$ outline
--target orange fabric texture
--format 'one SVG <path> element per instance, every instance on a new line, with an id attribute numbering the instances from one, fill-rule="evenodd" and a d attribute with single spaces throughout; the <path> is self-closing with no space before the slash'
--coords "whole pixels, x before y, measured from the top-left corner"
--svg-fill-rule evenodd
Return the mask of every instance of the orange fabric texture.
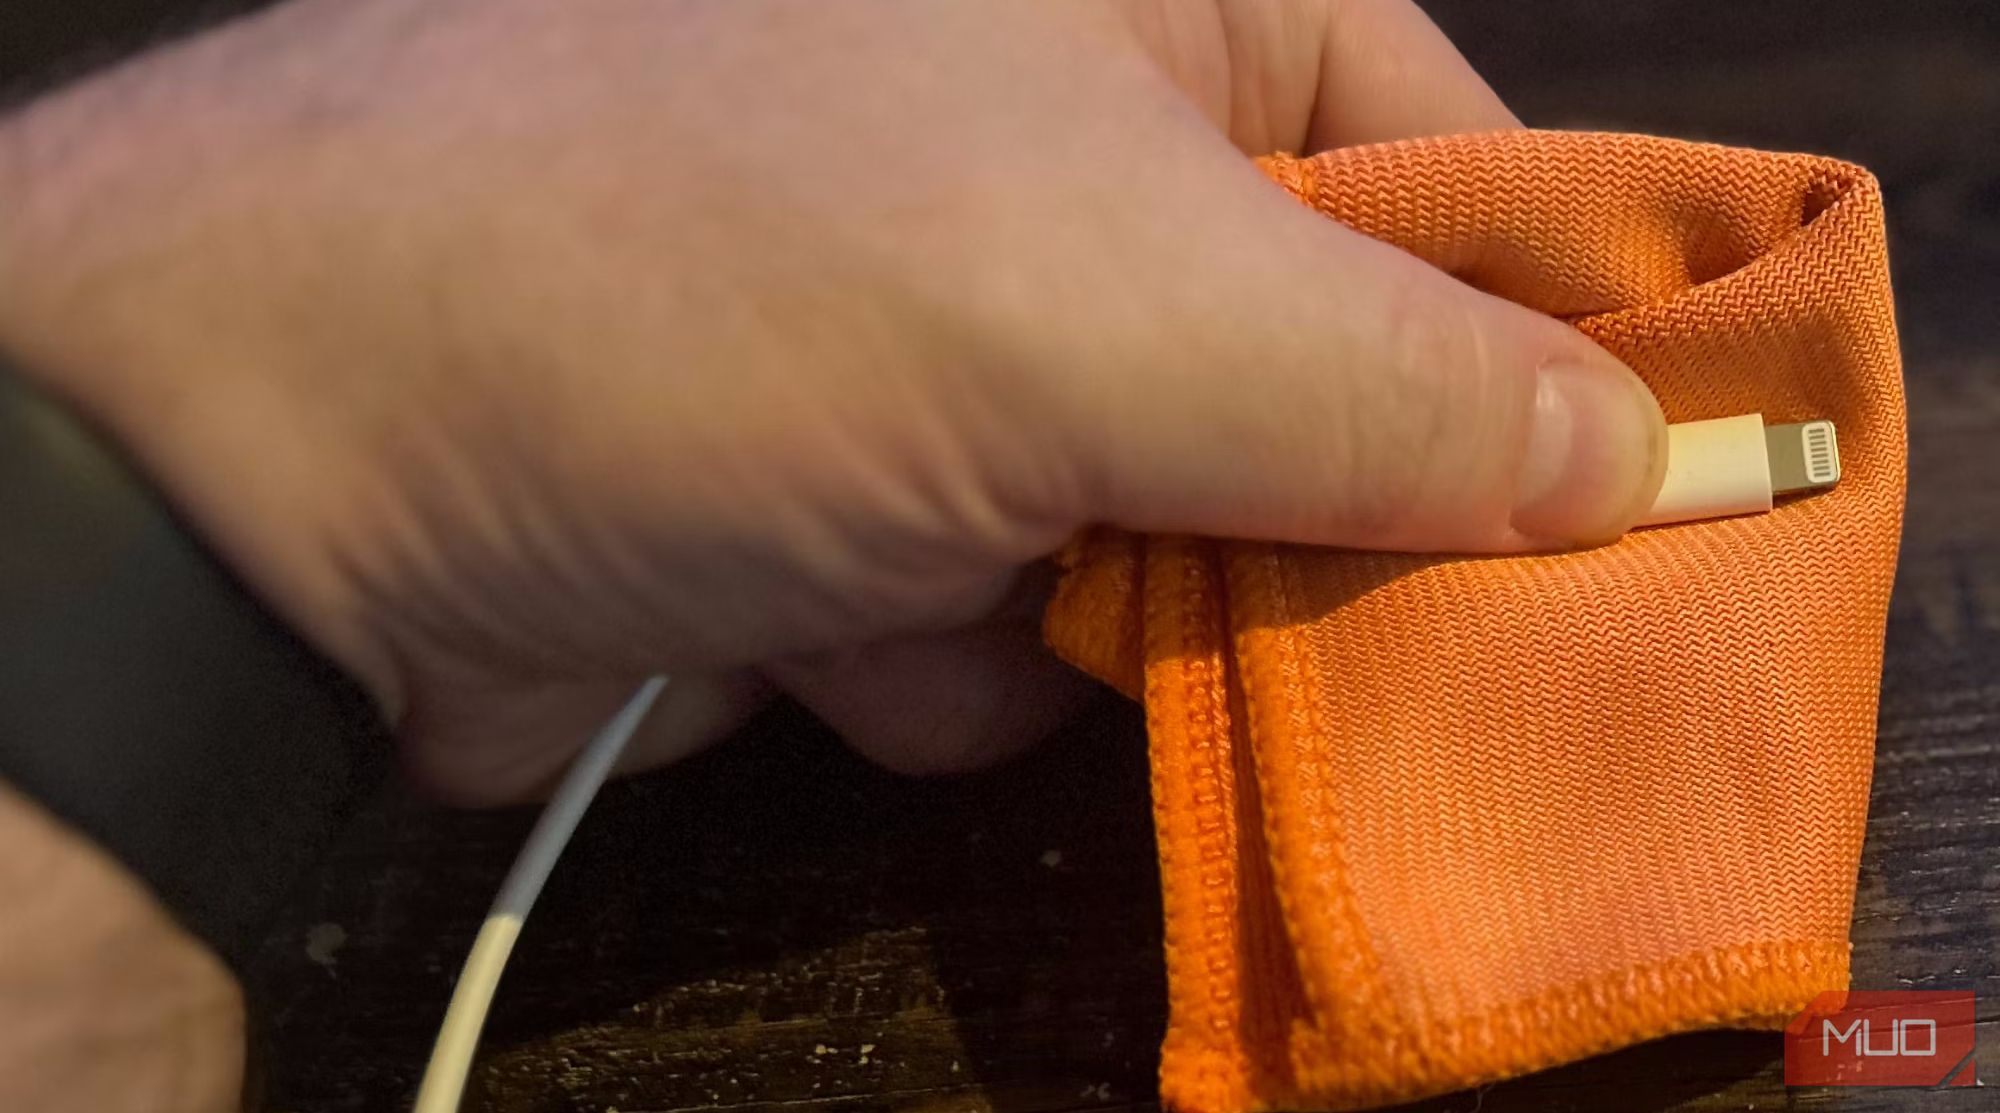
<path id="1" fill-rule="evenodd" d="M 1375 1106 L 1517 1075 L 1673 1032 L 1717 1026 L 1776 1028 L 1820 991 L 1847 986 L 1849 924 L 1868 796 L 1884 627 L 1900 525 L 1905 463 L 1904 416 L 1879 191 L 1865 171 L 1836 161 L 1623 135 L 1517 132 L 1414 141 L 1262 163 L 1274 181 L 1325 215 L 1412 252 L 1482 289 L 1568 321 L 1640 371 L 1674 422 L 1760 411 L 1770 423 L 1830 417 L 1839 429 L 1845 476 L 1837 488 L 1757 516 L 1637 531 L 1611 546 L 1561 555 L 1497 558 L 1410 556 L 1100 531 L 1074 544 L 1045 631 L 1059 653 L 1145 701 L 1165 906 L 1171 1021 L 1163 1052 L 1163 1098 L 1192 1113 Z"/>

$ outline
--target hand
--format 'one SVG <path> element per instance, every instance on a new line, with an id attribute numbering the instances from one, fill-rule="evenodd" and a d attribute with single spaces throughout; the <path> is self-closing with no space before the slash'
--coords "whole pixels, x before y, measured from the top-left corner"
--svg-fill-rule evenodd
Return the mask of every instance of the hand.
<path id="1" fill-rule="evenodd" d="M 404 732 L 411 767 L 455 798 L 479 803 L 533 793 L 643 674 L 667 669 L 677 681 L 636 762 L 668 761 L 730 727 L 774 685 L 802 699 L 874 757 L 906 770 L 957 767 L 1030 741 L 1081 698 L 1083 685 L 1037 648 L 1030 566 L 1085 524 L 1386 548 L 1506 551 L 1608 539 L 1629 526 L 1659 484 L 1664 429 L 1657 406 L 1631 373 L 1563 324 L 1489 297 L 1305 210 L 1262 179 L 1245 154 L 1514 125 L 1508 113 L 1415 8 L 1401 2 L 794 0 L 301 0 L 132 65 L 32 109 L 0 139 L 0 341 L 115 430 L 257 587 L 366 683 Z"/>
<path id="2" fill-rule="evenodd" d="M 853 0 L 297 0 L 83 84 L 0 126 L 0 344 L 117 433 L 266 598 L 368 684 L 407 739 L 410 766 L 447 794 L 476 803 L 533 793 L 643 674 L 665 668 L 677 678 L 633 761 L 669 761 L 729 729 L 775 688 L 798 696 L 873 757 L 905 770 L 959 767 L 1025 745 L 1082 698 L 1086 686 L 1039 650 L 1035 562 L 1086 523 L 1356 546 L 1505 551 L 1614 537 L 1649 503 L 1662 467 L 1660 413 L 1632 374 L 1565 326 L 1486 296 L 1303 209 L 1262 180 L 1244 155 L 1514 125 L 1509 114 L 1416 9 L 1405 1 Z M 122 947 L 157 977 L 153 1011 L 108 1038 L 88 1012 L 0 1042 L 0 1102 L 63 1109 L 213 1109 L 233 1102 L 241 1010 L 227 982 L 108 864 L 13 800 L 53 847 L 47 873 L 100 930 L 74 933 L 10 912 L 21 971 L 0 960 L 0 1014 L 21 1000 L 103 1001 L 102 957 Z M 65 1085 L 64 1049 L 104 1049 L 102 1093 Z M 175 1092 L 157 1086 L 166 1051 L 194 1065 Z"/>

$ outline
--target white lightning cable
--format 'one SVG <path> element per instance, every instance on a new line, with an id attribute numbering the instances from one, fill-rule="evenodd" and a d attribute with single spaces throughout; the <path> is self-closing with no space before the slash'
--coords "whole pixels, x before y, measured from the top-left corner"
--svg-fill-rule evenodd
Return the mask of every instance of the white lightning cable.
<path id="1" fill-rule="evenodd" d="M 623 749 L 669 681 L 663 675 L 649 679 L 578 756 L 518 855 L 468 955 L 420 1087 L 412 1113 L 457 1113 L 483 1024 L 502 972 L 525 919 L 573 831 Z M 1670 425 L 1668 468 L 1661 493 L 1641 526 L 1770 511 L 1774 496 L 1827 488 L 1839 482 L 1840 467 L 1833 423 L 1817 421 L 1765 427 L 1760 414 Z"/>
<path id="2" fill-rule="evenodd" d="M 1684 522 L 1772 511 L 1775 497 L 1828 489 L 1839 482 L 1841 471 L 1835 425 L 1826 419 L 1766 426 L 1760 414 L 1749 414 L 1669 425 L 1667 464 L 1664 482 L 1650 511 L 1637 522 L 1642 526 Z"/>
<path id="3" fill-rule="evenodd" d="M 669 681 L 664 675 L 650 678 L 601 729 L 576 758 L 557 791 L 546 806 L 510 870 L 467 957 L 416 1097 L 412 1113 L 457 1113 L 479 1038 L 502 972 L 524 922 L 571 835 L 622 751 Z"/>

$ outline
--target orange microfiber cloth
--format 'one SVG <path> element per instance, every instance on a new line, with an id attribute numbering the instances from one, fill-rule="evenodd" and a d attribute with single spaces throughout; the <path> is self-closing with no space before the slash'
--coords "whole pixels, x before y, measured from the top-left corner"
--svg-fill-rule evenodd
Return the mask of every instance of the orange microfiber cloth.
<path id="1" fill-rule="evenodd" d="M 1400 143 L 1263 163 L 1273 180 L 1327 216 L 1410 251 L 1479 288 L 1568 321 L 1639 371 L 1674 422 L 1760 411 L 1771 423 L 1829 417 L 1840 431 L 1845 476 L 1838 487 L 1763 515 L 1638 531 L 1607 547 L 1553 556 L 1486 558 L 1396 555 L 1100 531 L 1074 545 L 1045 629 L 1060 654 L 1146 702 L 1165 905 L 1171 1021 L 1163 1052 L 1163 1098 L 1190 1113 L 1367 1107 L 1485 1083 L 1678 1031 L 1716 1026 L 1777 1028 L 1819 992 L 1847 986 L 1849 923 L 1867 803 L 1884 625 L 1899 532 L 1905 465 L 1904 417 L 1879 191 L 1867 173 L 1842 162 L 1624 135 L 1512 132 Z"/>

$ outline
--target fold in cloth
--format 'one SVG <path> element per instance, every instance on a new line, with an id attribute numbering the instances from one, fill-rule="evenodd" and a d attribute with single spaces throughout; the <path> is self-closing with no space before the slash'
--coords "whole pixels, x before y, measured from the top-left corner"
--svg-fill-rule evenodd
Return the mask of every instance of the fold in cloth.
<path id="1" fill-rule="evenodd" d="M 1839 487 L 1764 515 L 1638 531 L 1607 547 L 1561 555 L 1497 558 L 1413 556 L 1099 531 L 1073 545 L 1045 627 L 1056 651 L 1146 703 L 1165 909 L 1171 1020 L 1161 1062 L 1163 1099 L 1190 1113 L 1375 1106 L 1517 1075 L 1670 1033 L 1709 1027 L 1777 1028 L 1820 991 L 1847 987 L 1849 924 L 1868 796 L 1885 618 L 1905 487 L 1904 416 L 1879 191 L 1865 171 L 1836 161 L 1626 135 L 1512 132 L 1399 143 L 1261 163 L 1275 182 L 1327 216 L 1409 251 L 1481 289 L 1568 321 L 1640 372 L 1673 422 L 1760 411 L 1770 423 L 1829 417 L 1838 426 L 1845 472 Z"/>

